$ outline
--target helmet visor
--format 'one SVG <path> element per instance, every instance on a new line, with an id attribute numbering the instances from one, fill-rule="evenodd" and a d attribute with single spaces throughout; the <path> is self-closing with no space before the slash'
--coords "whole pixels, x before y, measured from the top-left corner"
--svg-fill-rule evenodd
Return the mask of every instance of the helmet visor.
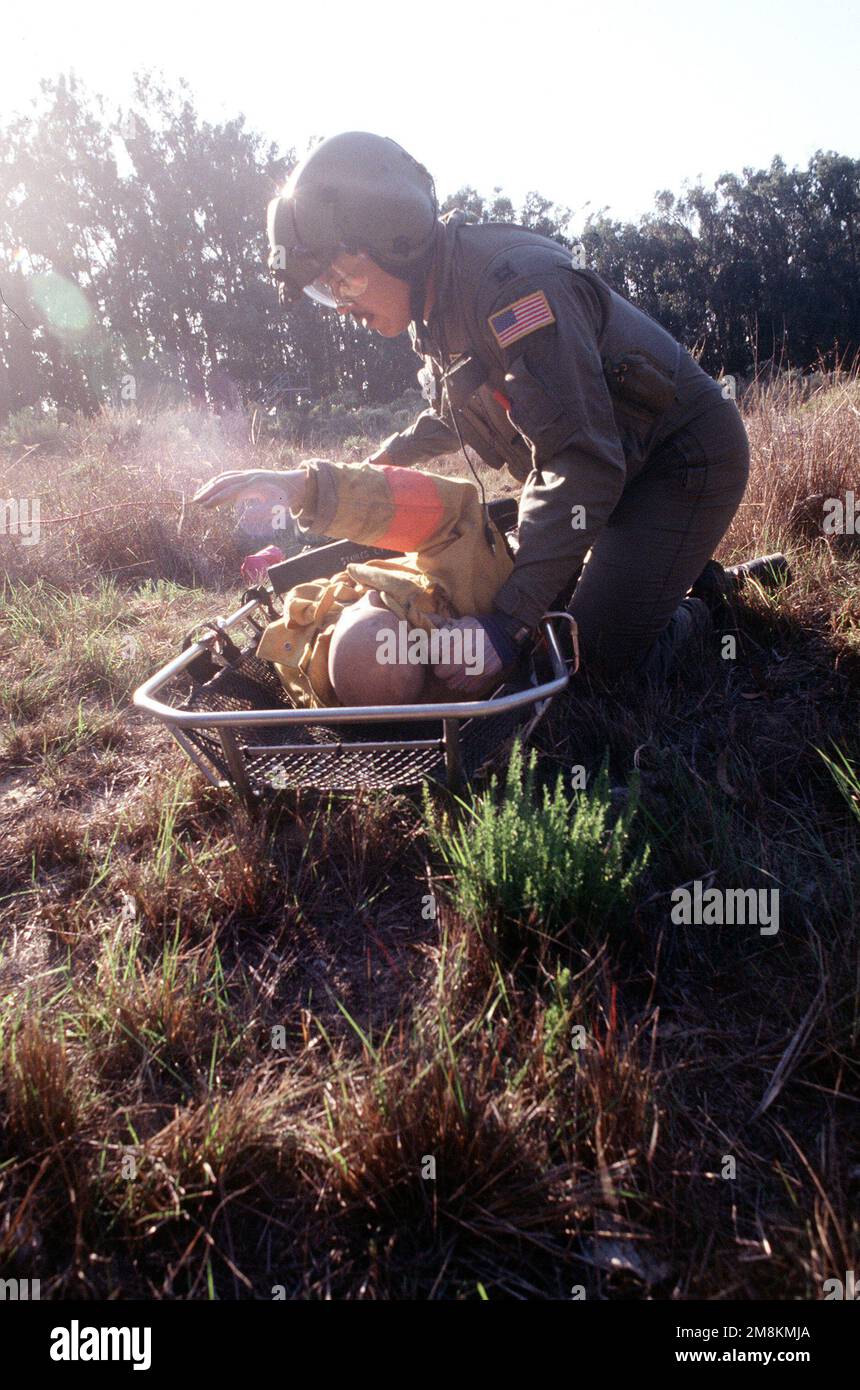
<path id="1" fill-rule="evenodd" d="M 303 292 L 315 302 L 332 309 L 345 308 L 355 303 L 365 292 L 369 283 L 367 275 L 347 275 L 336 269 L 333 263 L 339 248 L 330 246 L 319 252 L 302 243 L 297 231 L 294 204 L 288 196 L 281 196 L 270 200 L 267 217 L 267 233 L 269 245 L 268 266 L 278 284 L 280 303 L 286 307 L 294 306 L 300 299 Z"/>
<path id="2" fill-rule="evenodd" d="M 295 305 L 300 300 L 303 288 L 320 276 L 331 259 L 331 252 L 321 256 L 302 244 L 297 234 L 293 207 L 287 198 L 280 197 L 270 200 L 267 216 L 267 233 L 269 246 L 268 267 L 278 285 L 280 303 L 287 307 Z"/>

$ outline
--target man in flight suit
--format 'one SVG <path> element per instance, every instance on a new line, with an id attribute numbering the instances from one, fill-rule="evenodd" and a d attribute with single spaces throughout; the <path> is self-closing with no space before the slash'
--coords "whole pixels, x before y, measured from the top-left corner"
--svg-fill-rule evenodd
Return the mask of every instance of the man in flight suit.
<path id="1" fill-rule="evenodd" d="M 461 625 L 483 626 L 503 667 L 547 611 L 564 601 L 577 621 L 583 665 L 610 676 L 630 669 L 661 678 L 690 630 L 709 619 L 701 601 L 685 597 L 730 525 L 745 489 L 749 465 L 748 439 L 737 407 L 669 334 L 590 271 L 576 267 L 565 246 L 509 224 L 470 224 L 459 211 L 439 218 L 432 178 L 394 141 L 354 131 L 324 141 L 299 165 L 269 209 L 270 266 L 287 307 L 306 294 L 388 337 L 409 329 L 415 351 L 425 359 L 421 377 L 430 406 L 410 428 L 388 439 L 369 461 L 409 467 L 469 444 L 490 468 L 506 467 L 522 485 L 515 565 L 488 612 L 459 619 Z M 468 691 L 466 673 L 449 669 L 443 678 Z"/>

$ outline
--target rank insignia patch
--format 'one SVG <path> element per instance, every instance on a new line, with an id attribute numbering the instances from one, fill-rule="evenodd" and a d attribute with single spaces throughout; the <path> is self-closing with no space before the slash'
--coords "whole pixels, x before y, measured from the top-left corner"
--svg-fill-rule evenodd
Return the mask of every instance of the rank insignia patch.
<path id="1" fill-rule="evenodd" d="M 488 322 L 500 347 L 506 348 L 524 336 L 538 329 L 557 322 L 544 292 L 538 291 L 524 297 L 502 310 L 490 316 Z"/>

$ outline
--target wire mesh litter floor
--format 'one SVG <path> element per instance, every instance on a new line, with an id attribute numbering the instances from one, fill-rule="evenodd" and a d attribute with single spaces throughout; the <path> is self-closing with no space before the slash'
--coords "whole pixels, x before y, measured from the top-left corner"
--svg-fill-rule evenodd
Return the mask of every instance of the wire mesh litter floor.
<path id="1" fill-rule="evenodd" d="M 299 787 L 323 790 L 351 790 L 361 786 L 390 789 L 415 787 L 427 778 L 446 779 L 444 727 L 441 719 L 393 721 L 349 722 L 333 725 L 293 722 L 286 726 L 244 724 L 232 731 L 242 754 L 251 790 L 256 794 Z M 272 668 L 248 650 L 237 664 L 224 667 L 213 679 L 196 687 L 178 709 L 196 713 L 280 708 L 295 709 Z M 459 725 L 459 750 L 463 774 L 470 779 L 524 721 L 522 708 L 480 718 L 465 718 Z M 198 728 L 186 728 L 182 734 L 225 780 L 234 779 L 218 733 Z M 523 689 L 529 682 L 526 668 L 519 677 L 494 690 L 493 697 Z"/>

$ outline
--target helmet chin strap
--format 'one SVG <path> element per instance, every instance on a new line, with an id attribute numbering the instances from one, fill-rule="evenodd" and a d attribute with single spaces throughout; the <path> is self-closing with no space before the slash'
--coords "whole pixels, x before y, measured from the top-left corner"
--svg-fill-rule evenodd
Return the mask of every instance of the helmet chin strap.
<path id="1" fill-rule="evenodd" d="M 410 294 L 409 309 L 411 321 L 415 323 L 420 333 L 420 326 L 423 321 L 424 307 L 426 296 L 427 275 L 421 275 L 410 280 Z"/>

